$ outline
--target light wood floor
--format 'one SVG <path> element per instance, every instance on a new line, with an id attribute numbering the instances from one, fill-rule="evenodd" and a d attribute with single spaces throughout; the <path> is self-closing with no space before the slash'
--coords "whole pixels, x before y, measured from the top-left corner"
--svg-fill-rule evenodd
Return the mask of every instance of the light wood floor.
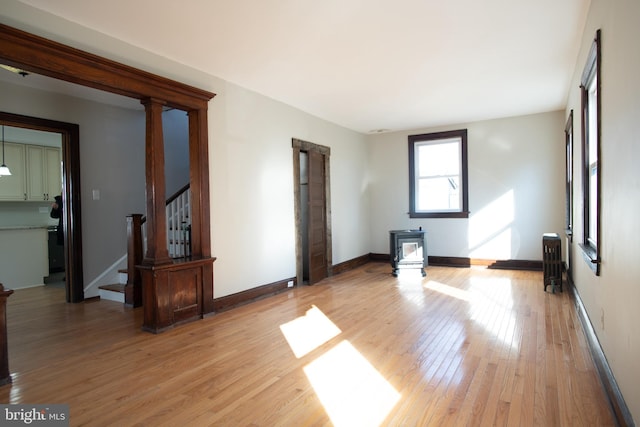
<path id="1" fill-rule="evenodd" d="M 144 425 L 149 426 L 272 426 L 373 425 L 406 426 L 483 425 L 544 426 L 615 425 L 595 370 L 569 293 L 543 293 L 542 273 L 515 271 L 429 267 L 426 279 L 413 274 L 395 279 L 388 264 L 372 263 L 309 287 L 300 287 L 157 335 L 141 332 L 142 309 L 129 309 L 109 300 L 65 305 L 62 288 L 19 289 L 8 300 L 9 357 L 14 384 L 0 387 L 0 403 L 69 403 L 71 425 L 108 426 Z"/>

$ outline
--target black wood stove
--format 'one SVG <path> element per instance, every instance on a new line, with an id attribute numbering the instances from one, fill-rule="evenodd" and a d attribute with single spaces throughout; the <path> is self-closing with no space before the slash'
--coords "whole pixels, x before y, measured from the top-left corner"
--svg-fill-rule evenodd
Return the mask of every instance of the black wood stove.
<path id="1" fill-rule="evenodd" d="M 425 236 L 425 231 L 421 230 L 394 230 L 390 231 L 390 258 L 393 269 L 392 274 L 397 277 L 400 270 L 409 269 L 419 269 L 423 277 L 427 275 L 424 269 L 428 265 L 427 256 L 427 250 Z"/>

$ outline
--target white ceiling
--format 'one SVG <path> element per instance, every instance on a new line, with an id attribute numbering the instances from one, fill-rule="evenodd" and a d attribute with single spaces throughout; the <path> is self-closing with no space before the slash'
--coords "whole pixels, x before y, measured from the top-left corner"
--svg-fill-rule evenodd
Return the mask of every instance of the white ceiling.
<path id="1" fill-rule="evenodd" d="M 590 0 L 218 0 L 120 0 L 98 1 L 74 0 L 20 0 L 24 3 L 265 95 L 337 124 L 364 133 L 382 129 L 396 131 L 564 109 Z"/>

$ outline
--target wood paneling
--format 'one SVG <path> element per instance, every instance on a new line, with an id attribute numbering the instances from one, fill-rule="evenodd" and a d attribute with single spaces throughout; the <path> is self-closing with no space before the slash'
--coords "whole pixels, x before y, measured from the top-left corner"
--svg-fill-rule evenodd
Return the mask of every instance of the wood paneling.
<path id="1" fill-rule="evenodd" d="M 380 425 L 432 426 L 520 425 L 524 426 L 585 425 L 612 426 L 617 425 L 594 367 L 570 291 L 554 294 L 542 292 L 542 272 L 498 270 L 476 267 L 463 269 L 429 266 L 427 278 L 414 275 L 391 277 L 389 263 L 371 263 L 324 280 L 313 286 L 302 286 L 170 330 L 161 335 L 141 333 L 142 311 L 109 301 L 66 304 L 59 302 L 61 289 L 39 288 L 17 290 L 8 303 L 9 353 L 13 384 L 0 387 L 0 401 L 14 403 L 54 402 L 70 404 L 71 425 L 346 425 L 349 418 L 362 420 L 377 414 Z M 303 338 L 318 337 L 323 326 L 334 332 L 297 357 L 283 334 L 284 325 L 297 323 Z M 335 405 L 326 396 L 341 396 Z M 389 400 L 375 400 L 384 394 Z"/>
<path id="2" fill-rule="evenodd" d="M 313 284 L 328 276 L 328 263 L 326 254 L 327 242 L 326 238 L 327 228 L 327 218 L 325 206 L 325 177 L 324 173 L 326 160 L 324 155 L 316 151 L 310 150 L 308 154 L 308 231 L 309 257 L 308 261 L 309 269 L 309 284 Z"/>
<path id="3" fill-rule="evenodd" d="M 144 264 L 138 267 L 141 273 L 143 294 L 143 308 L 144 312 L 142 330 L 154 333 L 159 333 L 185 322 L 200 319 L 212 311 L 212 302 L 207 300 L 213 295 L 213 264 L 216 258 L 190 258 L 175 259 L 171 264 L 153 265 Z"/>

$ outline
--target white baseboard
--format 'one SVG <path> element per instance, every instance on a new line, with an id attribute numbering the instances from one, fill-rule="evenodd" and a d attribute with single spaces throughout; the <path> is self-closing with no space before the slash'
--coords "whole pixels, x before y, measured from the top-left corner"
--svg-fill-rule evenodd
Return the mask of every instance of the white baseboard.
<path id="1" fill-rule="evenodd" d="M 120 279 L 120 275 L 119 270 L 127 267 L 127 255 L 125 254 L 118 260 L 109 267 L 101 274 L 84 288 L 84 298 L 88 298 L 100 296 L 99 286 L 104 285 L 119 283 Z"/>

